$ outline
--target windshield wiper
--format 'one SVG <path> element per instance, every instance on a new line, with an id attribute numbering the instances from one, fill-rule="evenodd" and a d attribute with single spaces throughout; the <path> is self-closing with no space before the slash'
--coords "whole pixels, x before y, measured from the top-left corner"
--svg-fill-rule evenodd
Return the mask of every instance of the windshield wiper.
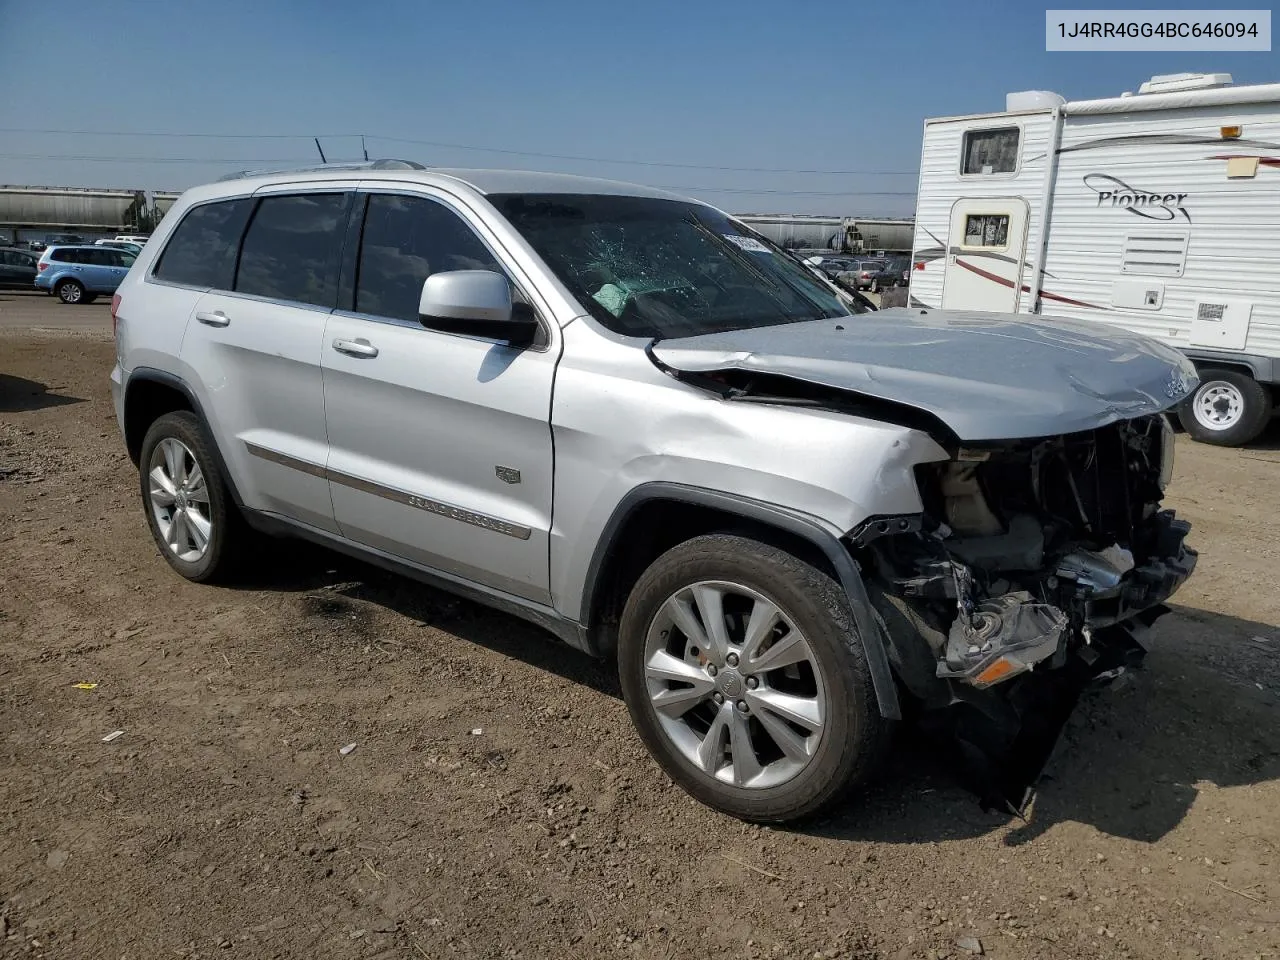
<path id="1" fill-rule="evenodd" d="M 809 320 L 819 320 L 830 319 L 822 305 L 813 299 L 807 292 L 784 273 L 780 273 L 775 279 L 806 303 L 818 311 L 818 316 L 803 318 Z M 771 251 L 796 264 L 803 271 L 805 278 L 809 278 L 810 268 L 792 253 L 778 246 L 766 237 L 753 230 L 745 224 L 741 224 L 750 237 L 763 245 Z"/>
<path id="2" fill-rule="evenodd" d="M 774 292 L 778 286 L 776 278 L 772 277 L 757 264 L 739 247 L 720 236 L 691 211 L 688 215 L 688 221 L 718 249 L 739 265 L 744 267 L 759 280 L 763 282 L 768 293 L 784 322 L 793 322 L 793 318 L 786 308 L 786 303 Z"/>

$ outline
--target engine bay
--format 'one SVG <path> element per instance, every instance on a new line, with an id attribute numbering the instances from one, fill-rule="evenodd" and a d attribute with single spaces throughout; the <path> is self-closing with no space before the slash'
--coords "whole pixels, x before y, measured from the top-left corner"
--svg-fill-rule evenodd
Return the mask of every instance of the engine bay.
<path id="1" fill-rule="evenodd" d="M 920 518 L 873 518 L 849 537 L 869 581 L 869 593 L 885 632 L 896 675 L 925 711 L 975 713 L 962 734 L 968 753 L 982 758 L 982 766 L 1000 768 L 1001 798 L 1016 811 L 1026 799 L 1024 779 L 1032 782 L 1058 733 L 1048 705 L 1055 697 L 1065 703 L 1059 719 L 1064 722 L 1081 689 L 1098 676 L 1114 676 L 1141 660 L 1145 631 L 1166 608 L 1162 604 L 1194 570 L 1197 554 L 1183 542 L 1191 526 L 1159 505 L 1172 470 L 1173 433 L 1164 418 L 1155 414 L 1081 433 L 955 450 L 953 459 L 916 468 L 924 509 Z M 1036 746 L 1011 765 L 1014 742 L 1027 738 L 1028 713 L 1034 713 Z"/>
<path id="2" fill-rule="evenodd" d="M 1122 622 L 1166 599 L 1193 570 L 1196 555 L 1182 543 L 1190 526 L 1159 506 L 1172 469 L 1172 432 L 1162 416 L 1149 416 L 1077 434 L 977 448 L 959 448 L 952 460 L 916 468 L 925 509 L 918 529 L 892 536 L 876 536 L 877 524 L 864 525 L 862 536 L 870 567 L 887 594 L 906 604 L 929 629 L 920 632 L 937 658 L 936 676 L 987 688 L 1039 665 L 1061 666 L 1072 645 L 1090 645 L 1095 631 Z"/>

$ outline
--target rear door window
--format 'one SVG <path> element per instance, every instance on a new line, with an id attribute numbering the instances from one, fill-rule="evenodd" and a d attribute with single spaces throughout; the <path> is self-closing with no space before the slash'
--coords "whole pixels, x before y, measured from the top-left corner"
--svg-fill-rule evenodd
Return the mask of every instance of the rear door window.
<path id="1" fill-rule="evenodd" d="M 242 198 L 205 204 L 192 208 L 177 227 L 164 250 L 155 271 L 155 277 L 166 281 L 199 287 L 230 290 L 233 282 L 236 258 L 241 236 L 252 205 L 252 199 Z"/>
<path id="2" fill-rule="evenodd" d="M 268 196 L 262 199 L 245 234 L 234 288 L 236 292 L 332 308 L 335 304 L 338 257 L 341 237 L 344 232 L 348 197 L 345 193 Z"/>
<path id="3" fill-rule="evenodd" d="M 374 194 L 369 199 L 364 224 L 357 276 L 354 308 L 356 312 L 416 322 L 423 283 L 433 273 L 455 270 L 482 269 L 504 272 L 486 246 L 460 217 L 441 203 L 422 197 Z"/>

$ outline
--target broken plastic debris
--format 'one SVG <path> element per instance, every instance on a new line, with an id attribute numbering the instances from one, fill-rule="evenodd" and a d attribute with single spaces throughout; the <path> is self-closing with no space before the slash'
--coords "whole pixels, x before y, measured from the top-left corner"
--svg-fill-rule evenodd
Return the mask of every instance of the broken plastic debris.
<path id="1" fill-rule="evenodd" d="M 1262 636 L 1253 636 L 1252 639 L 1255 642 L 1262 644 L 1266 644 L 1270 642 L 1270 638 Z"/>
<path id="2" fill-rule="evenodd" d="M 470 730 L 470 735 L 475 736 L 479 736 L 483 734 L 483 729 L 479 727 Z"/>
<path id="3" fill-rule="evenodd" d="M 95 682 L 80 682 L 73 685 L 74 688 L 84 690 L 92 690 L 97 688 L 98 684 Z"/>
<path id="4" fill-rule="evenodd" d="M 353 742 L 342 747 L 339 751 L 342 756 L 350 755 L 356 748 L 357 744 Z"/>
<path id="5" fill-rule="evenodd" d="M 125 734 L 123 730 L 116 730 L 103 737 L 101 742 L 106 743 L 112 742 Z"/>

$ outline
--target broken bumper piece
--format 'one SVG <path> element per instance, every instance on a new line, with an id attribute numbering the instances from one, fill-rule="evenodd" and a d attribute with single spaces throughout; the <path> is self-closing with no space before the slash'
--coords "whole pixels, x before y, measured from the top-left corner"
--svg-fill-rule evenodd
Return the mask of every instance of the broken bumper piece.
<path id="1" fill-rule="evenodd" d="M 961 609 L 950 629 L 944 656 L 937 664 L 938 678 L 958 680 L 981 689 L 1022 674 L 1047 661 L 1057 668 L 1065 663 L 1075 623 L 1083 643 L 1079 649 L 1086 663 L 1094 659 L 1089 650 L 1099 632 L 1121 624 L 1133 640 L 1146 635 L 1143 613 L 1165 602 L 1193 572 L 1198 556 L 1184 541 L 1191 526 L 1167 511 L 1155 516 L 1147 532 L 1148 560 L 1135 567 L 1131 552 L 1116 547 L 1100 552 L 1077 550 L 1060 558 L 1055 576 L 1071 585 L 1061 607 L 1036 601 L 1028 591 L 1017 592 L 975 602 L 967 599 L 973 593 L 967 569 L 956 568 L 956 587 Z"/>
<path id="2" fill-rule="evenodd" d="M 1081 599 L 1084 606 L 1083 617 L 1086 627 L 1092 630 L 1124 622 L 1142 611 L 1165 601 L 1180 588 L 1194 570 L 1198 559 L 1196 551 L 1185 545 L 1185 538 L 1190 530 L 1189 522 L 1175 519 L 1173 511 L 1166 511 L 1156 516 L 1152 535 L 1154 542 L 1147 555 L 1152 558 L 1135 567 L 1113 586 L 1090 588 L 1080 585 Z"/>

